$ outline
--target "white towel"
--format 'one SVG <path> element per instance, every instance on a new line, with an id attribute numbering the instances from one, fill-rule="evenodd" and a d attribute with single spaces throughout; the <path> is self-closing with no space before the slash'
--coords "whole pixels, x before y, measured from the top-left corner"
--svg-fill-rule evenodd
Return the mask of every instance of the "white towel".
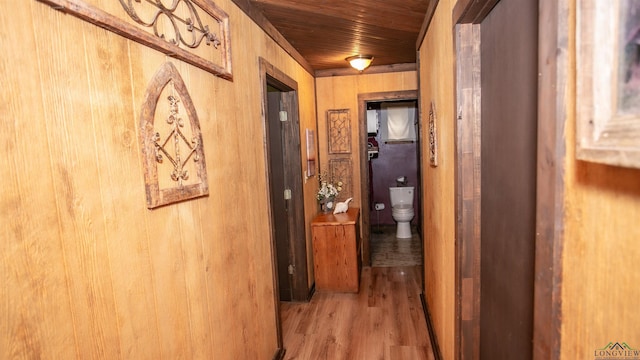
<path id="1" fill-rule="evenodd" d="M 392 103 L 385 103 L 383 106 L 383 110 L 386 114 L 387 130 L 387 140 L 415 140 L 415 128 L 414 123 L 415 107 L 410 107 L 405 103 L 400 103 L 396 104 Z"/>

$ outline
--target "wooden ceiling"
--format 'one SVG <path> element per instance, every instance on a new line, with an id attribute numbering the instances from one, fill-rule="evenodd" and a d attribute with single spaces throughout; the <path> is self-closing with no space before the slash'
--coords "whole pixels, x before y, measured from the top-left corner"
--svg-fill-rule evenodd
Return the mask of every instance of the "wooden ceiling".
<path id="1" fill-rule="evenodd" d="M 432 0 L 254 0 L 233 0 L 250 15 L 262 15 L 275 28 L 315 71 L 333 69 L 349 68 L 349 64 L 345 61 L 346 57 L 359 54 L 365 54 L 374 56 L 373 66 L 416 63 L 416 42 L 420 33 L 426 29 L 428 12 L 432 12 L 437 1 Z M 266 27 L 258 21 L 259 25 Z"/>

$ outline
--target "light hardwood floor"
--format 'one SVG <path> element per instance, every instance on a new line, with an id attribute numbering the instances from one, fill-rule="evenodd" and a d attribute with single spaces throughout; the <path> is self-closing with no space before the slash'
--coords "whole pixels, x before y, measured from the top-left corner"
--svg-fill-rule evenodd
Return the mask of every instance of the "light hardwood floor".
<path id="1" fill-rule="evenodd" d="M 356 294 L 321 292 L 316 292 L 309 303 L 281 303 L 281 314 L 284 346 L 286 351 L 284 359 L 311 360 L 336 360 L 341 359 L 358 360 L 411 360 L 434 359 L 433 353 L 420 298 L 421 266 L 405 266 L 403 267 L 366 267 L 362 269 L 360 291 Z"/>

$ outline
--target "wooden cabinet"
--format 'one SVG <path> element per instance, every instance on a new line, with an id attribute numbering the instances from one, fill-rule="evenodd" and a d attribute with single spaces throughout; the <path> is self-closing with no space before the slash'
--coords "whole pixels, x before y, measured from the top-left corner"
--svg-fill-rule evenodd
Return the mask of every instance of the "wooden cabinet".
<path id="1" fill-rule="evenodd" d="M 349 208 L 346 213 L 336 214 L 319 214 L 311 223 L 313 242 L 313 255 L 316 290 L 343 292 L 359 292 L 361 261 L 361 245 L 358 221 L 359 217 L 359 208 Z"/>

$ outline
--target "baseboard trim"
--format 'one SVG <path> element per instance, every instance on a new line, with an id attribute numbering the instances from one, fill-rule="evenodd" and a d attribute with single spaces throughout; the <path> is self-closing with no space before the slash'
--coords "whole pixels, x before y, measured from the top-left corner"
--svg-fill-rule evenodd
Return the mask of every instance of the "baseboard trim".
<path id="1" fill-rule="evenodd" d="M 284 356 L 286 352 L 286 350 L 282 348 L 278 349 L 277 349 L 276 353 L 273 357 L 273 360 L 280 360 L 284 359 Z"/>
<path id="2" fill-rule="evenodd" d="M 420 297 L 426 322 L 426 324 L 429 334 L 430 340 L 434 355 L 435 360 L 442 360 L 442 358 L 437 339 L 433 326 L 429 310 L 425 298 L 424 293 L 420 293 Z"/>
<path id="3" fill-rule="evenodd" d="M 315 292 L 315 282 L 314 282 L 309 290 L 308 296 L 307 298 L 307 302 L 309 302 L 312 298 Z"/>

